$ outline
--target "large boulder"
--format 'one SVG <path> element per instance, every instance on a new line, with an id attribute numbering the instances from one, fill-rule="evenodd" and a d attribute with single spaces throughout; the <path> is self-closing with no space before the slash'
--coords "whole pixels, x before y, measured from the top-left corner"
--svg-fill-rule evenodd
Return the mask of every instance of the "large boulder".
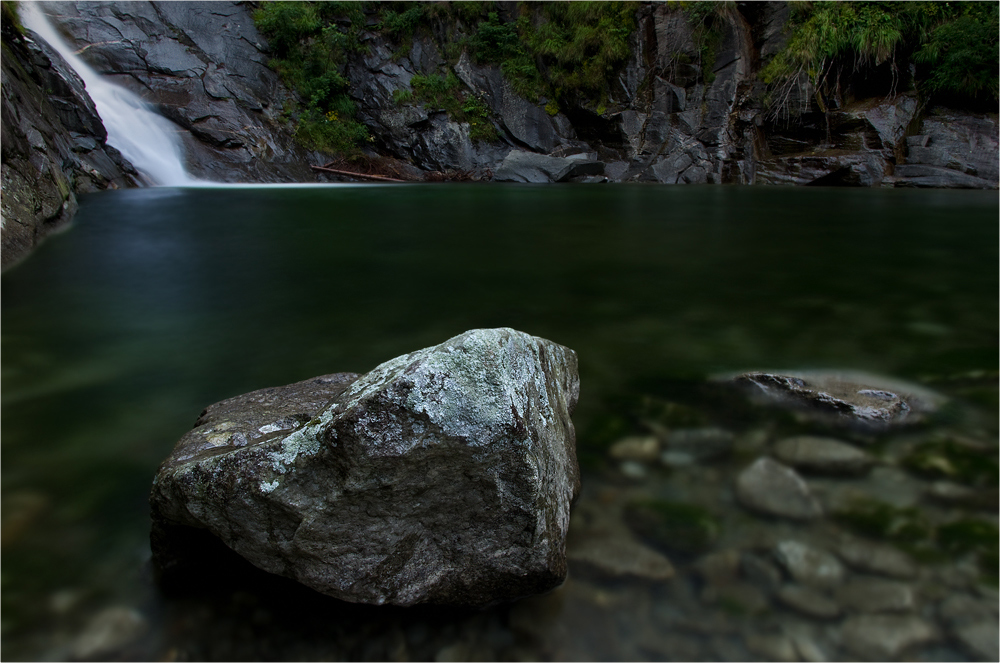
<path id="1" fill-rule="evenodd" d="M 571 414 L 579 394 L 576 353 L 552 342 L 509 329 L 473 330 L 435 346 L 390 360 L 359 378 L 344 373 L 238 397 L 209 408 L 158 470 L 151 496 L 154 522 L 161 533 L 182 526 L 206 529 L 259 568 L 295 579 L 323 593 L 352 602 L 405 605 L 420 603 L 485 605 L 552 589 L 564 580 L 567 568 L 565 546 L 571 505 L 580 487 Z M 170 543 L 154 536 L 154 550 Z"/>
<path id="2" fill-rule="evenodd" d="M 494 181 L 507 182 L 536 183 L 564 182 L 576 177 L 594 176 L 603 174 L 605 164 L 588 159 L 586 155 L 574 155 L 570 157 L 555 157 L 517 150 L 509 152 L 494 177 Z"/>

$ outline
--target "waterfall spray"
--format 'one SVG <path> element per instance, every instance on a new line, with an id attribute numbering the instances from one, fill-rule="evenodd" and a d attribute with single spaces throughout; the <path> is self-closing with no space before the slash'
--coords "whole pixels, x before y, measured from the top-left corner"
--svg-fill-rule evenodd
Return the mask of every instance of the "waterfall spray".
<path id="1" fill-rule="evenodd" d="M 19 6 L 22 23 L 41 37 L 62 56 L 83 81 L 88 92 L 107 131 L 107 143 L 114 147 L 144 175 L 155 184 L 171 186 L 185 185 L 194 182 L 185 170 L 181 145 L 173 123 L 150 110 L 147 104 L 135 94 L 104 79 L 84 62 L 61 38 L 38 7 L 38 2 L 25 2 Z"/>

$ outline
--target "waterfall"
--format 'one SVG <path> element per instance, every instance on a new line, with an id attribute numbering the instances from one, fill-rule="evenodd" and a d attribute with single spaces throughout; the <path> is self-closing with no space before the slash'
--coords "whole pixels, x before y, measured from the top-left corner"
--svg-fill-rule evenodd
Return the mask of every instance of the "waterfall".
<path id="1" fill-rule="evenodd" d="M 63 57 L 84 82 L 87 90 L 107 131 L 107 143 L 117 149 L 137 170 L 154 184 L 172 186 L 191 184 L 195 181 L 186 173 L 181 143 L 174 124 L 151 110 L 147 104 L 135 94 L 104 79 L 81 59 L 62 39 L 39 8 L 40 2 L 24 2 L 19 5 L 19 13 L 23 24 L 41 37 Z"/>

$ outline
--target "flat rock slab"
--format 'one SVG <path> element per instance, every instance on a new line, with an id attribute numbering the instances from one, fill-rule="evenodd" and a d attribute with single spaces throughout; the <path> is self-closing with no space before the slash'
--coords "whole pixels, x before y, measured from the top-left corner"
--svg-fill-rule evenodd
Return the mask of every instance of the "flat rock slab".
<path id="1" fill-rule="evenodd" d="M 571 414 L 580 393 L 576 354 L 563 346 L 510 329 L 472 330 L 441 344 L 390 360 L 364 375 L 336 374 L 231 399 L 208 408 L 158 471 L 150 498 L 155 522 L 205 529 L 260 569 L 291 578 L 341 600 L 364 603 L 486 605 L 553 589 L 563 581 L 567 570 L 565 543 L 571 505 L 580 489 Z"/>
<path id="2" fill-rule="evenodd" d="M 852 371 L 805 371 L 796 373 L 752 372 L 723 378 L 744 389 L 752 398 L 762 403 L 779 405 L 799 410 L 816 419 L 855 427 L 879 429 L 906 423 L 918 423 L 927 414 L 934 412 L 944 401 L 943 397 L 927 389 L 890 378 Z"/>

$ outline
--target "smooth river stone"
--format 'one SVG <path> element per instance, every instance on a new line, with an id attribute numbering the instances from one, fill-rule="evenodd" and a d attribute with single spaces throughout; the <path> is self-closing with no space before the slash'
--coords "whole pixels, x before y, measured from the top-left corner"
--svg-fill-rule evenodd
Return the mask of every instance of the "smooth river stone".
<path id="1" fill-rule="evenodd" d="M 468 331 L 439 345 L 392 359 L 360 377 L 332 376 L 233 399 L 208 409 L 198 428 L 182 439 L 156 475 L 151 496 L 154 524 L 154 549 L 169 542 L 155 536 L 179 525 L 206 529 L 258 568 L 296 580 L 323 593 L 351 602 L 404 605 L 431 603 L 481 606 L 546 591 L 562 584 L 567 572 L 565 545 L 571 506 L 580 488 L 571 415 L 580 393 L 576 354 L 566 347 L 510 329 Z"/>
<path id="2" fill-rule="evenodd" d="M 742 504 L 750 509 L 764 514 L 798 520 L 810 520 L 820 517 L 823 513 L 821 505 L 811 492 L 806 481 L 793 470 L 767 457 L 761 457 L 740 473 L 736 480 L 736 494 Z"/>
<path id="3" fill-rule="evenodd" d="M 846 443 L 833 439 L 809 436 L 798 436 L 781 440 L 774 446 L 774 455 L 782 462 L 801 470 L 829 474 L 861 474 L 870 468 L 874 461 L 870 455 Z"/>

